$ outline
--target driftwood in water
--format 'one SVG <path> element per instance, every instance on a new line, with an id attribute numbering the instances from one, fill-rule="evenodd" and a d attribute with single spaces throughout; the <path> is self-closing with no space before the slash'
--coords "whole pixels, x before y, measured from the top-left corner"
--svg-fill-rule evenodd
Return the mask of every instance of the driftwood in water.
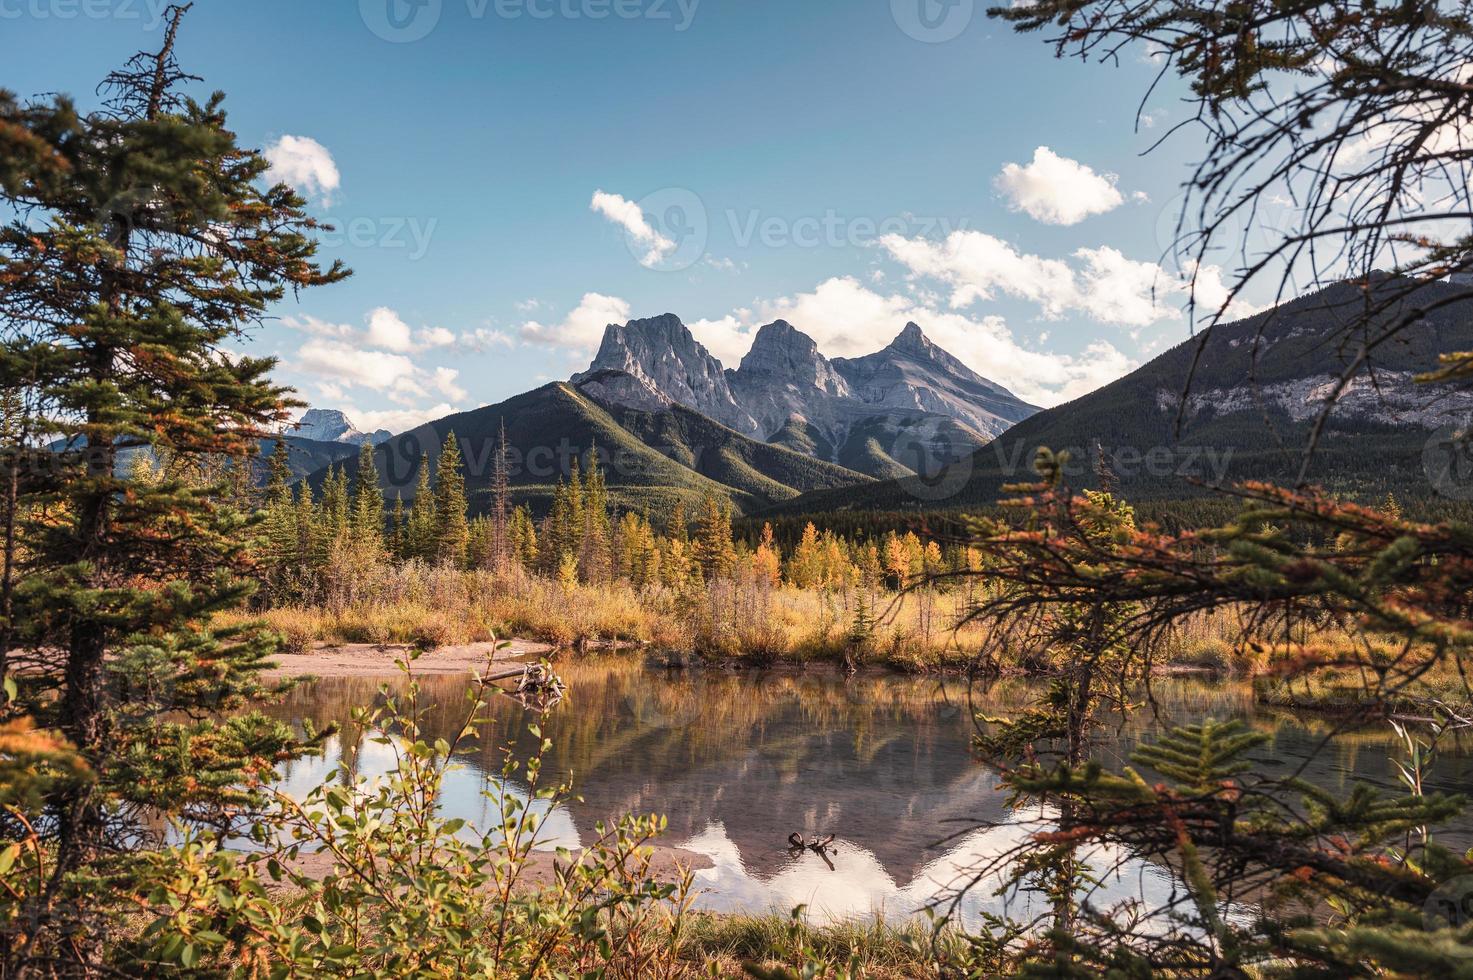
<path id="1" fill-rule="evenodd" d="M 829 857 L 829 853 L 837 853 L 837 849 L 831 847 L 836 835 L 830 834 L 822 838 L 815 835 L 810 842 L 805 840 L 799 832 L 790 833 L 788 840 L 790 853 L 796 856 L 806 850 L 810 850 L 817 854 L 832 871 L 836 868 Z"/>
<path id="2" fill-rule="evenodd" d="M 562 699 L 565 689 L 562 680 L 544 663 L 529 663 L 510 666 L 482 675 L 483 680 L 489 682 L 514 679 L 518 680 L 515 691 L 504 691 L 510 696 L 524 703 L 535 702 L 540 707 L 548 707 Z"/>
<path id="3" fill-rule="evenodd" d="M 495 681 L 524 676 L 529 665 L 527 664 L 517 664 L 517 665 L 482 675 L 482 679 L 488 681 Z"/>

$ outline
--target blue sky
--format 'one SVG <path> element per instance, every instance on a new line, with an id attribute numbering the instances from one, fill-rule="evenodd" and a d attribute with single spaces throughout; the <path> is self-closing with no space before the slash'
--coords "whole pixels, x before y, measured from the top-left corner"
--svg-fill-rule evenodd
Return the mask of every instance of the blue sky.
<path id="1" fill-rule="evenodd" d="M 675 311 L 731 367 L 757 325 L 784 315 L 834 357 L 878 349 L 912 319 L 974 368 L 1044 405 L 1080 395 L 1189 335 L 1171 263 L 1158 270 L 1193 147 L 1189 133 L 1141 155 L 1186 110 L 1167 87 L 1153 99 L 1147 126 L 1136 132 L 1136 105 L 1155 72 L 1144 56 L 1104 65 L 1055 60 L 1038 36 L 1018 37 L 960 0 L 553 0 L 197 0 L 178 41 L 181 65 L 227 93 L 232 125 L 245 143 L 263 148 L 339 229 L 323 255 L 344 258 L 356 276 L 284 304 L 252 343 L 281 357 L 280 377 L 315 405 L 346 408 L 361 425 L 399 429 L 448 411 L 489 403 L 584 367 L 606 321 Z M 97 81 L 135 50 L 157 45 L 159 0 L 0 0 L 1 85 L 24 96 L 63 90 L 90 104 Z"/>

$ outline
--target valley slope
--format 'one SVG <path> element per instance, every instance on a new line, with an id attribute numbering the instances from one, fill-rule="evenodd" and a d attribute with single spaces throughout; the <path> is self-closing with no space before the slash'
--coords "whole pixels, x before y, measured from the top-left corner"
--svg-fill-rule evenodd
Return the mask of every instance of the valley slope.
<path id="1" fill-rule="evenodd" d="M 500 428 L 504 425 L 509 449 L 511 498 L 541 515 L 549 506 L 558 480 L 568 481 L 575 463 L 586 473 L 590 451 L 597 447 L 612 501 L 617 507 L 667 514 L 678 501 L 691 510 L 708 494 L 731 504 L 738 513 L 750 513 L 813 490 L 840 488 L 870 481 L 866 476 L 782 447 L 758 442 L 678 404 L 654 411 L 604 405 L 569 383 L 552 383 L 494 405 L 446 417 L 391 438 L 375 448 L 375 462 L 388 499 L 412 500 L 422 457 L 437 458 L 446 435 L 453 432 L 460 444 L 472 512 L 484 512 L 488 505 Z M 319 490 L 326 470 L 313 473 L 308 483 Z M 351 479 L 356 479 L 357 458 L 343 463 Z"/>
<path id="2" fill-rule="evenodd" d="M 1001 496 L 1004 484 L 1030 481 L 1032 456 L 1039 445 L 1072 452 L 1071 485 L 1096 486 L 1093 459 L 1102 455 L 1125 492 L 1134 499 L 1168 499 L 1205 493 L 1204 484 L 1229 484 L 1248 479 L 1291 481 L 1297 476 L 1311 428 L 1338 376 L 1363 353 L 1367 332 L 1360 326 L 1345 334 L 1366 302 L 1362 289 L 1344 282 L 1241 321 L 1220 325 L 1209 333 L 1192 375 L 1199 340 L 1185 341 L 1126 376 L 1076 400 L 1036 414 L 929 480 L 903 476 L 841 493 L 817 492 L 779 505 L 774 512 L 795 513 L 847 510 L 938 510 L 987 506 Z M 1435 433 L 1473 418 L 1473 393 L 1449 387 L 1430 388 L 1414 382 L 1414 375 L 1435 368 L 1439 353 L 1473 349 L 1473 293 L 1460 286 L 1432 283 L 1416 295 L 1425 317 L 1367 353 L 1370 371 L 1360 373 L 1335 405 L 1311 462 L 1308 479 L 1334 491 L 1369 499 L 1391 491 L 1404 499 L 1473 490 L 1438 485 L 1428 476 L 1424 454 L 1437 451 Z M 1182 391 L 1190 375 L 1192 383 L 1185 412 L 1180 412 Z M 1396 305 L 1376 322 L 1407 312 Z M 1388 292 L 1395 284 L 1383 278 L 1377 288 Z"/>

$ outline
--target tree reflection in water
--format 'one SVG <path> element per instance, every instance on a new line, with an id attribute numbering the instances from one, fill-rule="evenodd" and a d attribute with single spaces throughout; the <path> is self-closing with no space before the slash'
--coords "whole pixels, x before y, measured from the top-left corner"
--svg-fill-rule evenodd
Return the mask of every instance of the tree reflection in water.
<path id="1" fill-rule="evenodd" d="M 480 792 L 499 771 L 503 745 L 532 743 L 526 726 L 536 720 L 554 746 L 544 759 L 545 772 L 572 775 L 580 799 L 549 815 L 550 843 L 575 847 L 595 822 L 627 813 L 664 813 L 670 824 L 664 843 L 706 856 L 713 866 L 697 872 L 701 906 L 721 910 L 782 911 L 805 902 L 817 916 L 908 915 L 971 879 L 971 872 L 1047 824 L 1048 812 L 1010 809 L 993 773 L 976 762 L 969 750 L 973 711 L 1002 715 L 1030 696 L 1027 683 L 1006 680 L 983 687 L 952 679 L 772 672 L 664 671 L 613 658 L 561 663 L 558 671 L 568 683 L 568 698 L 540 720 L 507 697 L 494 702 L 479 745 L 445 784 L 444 804 L 451 814 L 483 825 L 490 814 Z M 1282 714 L 1256 711 L 1247 687 L 1172 681 L 1156 685 L 1157 708 L 1118 718 L 1097 749 L 1102 761 L 1119 763 L 1143 735 L 1201 717 L 1245 717 L 1274 736 L 1261 752 L 1267 765 L 1307 766 L 1305 777 L 1335 788 L 1358 778 L 1391 787 L 1386 733 L 1337 738 L 1329 751 L 1315 754 L 1323 731 Z M 291 763 L 282 774 L 287 791 L 304 792 L 342 759 L 360 774 L 380 773 L 389 763 L 386 748 L 370 741 L 351 722 L 350 711 L 377 699 L 379 685 L 398 678 L 333 678 L 300 689 L 272 710 L 282 718 L 337 722 L 343 727 L 325 758 Z M 452 729 L 465 708 L 463 679 L 431 675 L 420 682 L 434 707 L 426 734 Z M 1104 884 L 1092 900 L 1104 904 L 1169 887 L 1154 866 Z M 961 901 L 965 920 L 1005 905 L 984 882 Z M 1452 791 L 1473 775 L 1467 755 L 1452 755 L 1436 775 Z M 793 833 L 837 836 L 827 860 L 812 850 L 791 851 L 787 839 Z M 1454 846 L 1473 844 L 1473 832 L 1443 837 Z M 1011 912 L 1023 914 L 1027 896 L 1014 896 Z"/>

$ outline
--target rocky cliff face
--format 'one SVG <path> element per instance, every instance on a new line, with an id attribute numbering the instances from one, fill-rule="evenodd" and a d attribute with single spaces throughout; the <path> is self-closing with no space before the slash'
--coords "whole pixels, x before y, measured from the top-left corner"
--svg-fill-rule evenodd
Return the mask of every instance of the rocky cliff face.
<path id="1" fill-rule="evenodd" d="M 355 427 L 343 412 L 336 410 L 311 408 L 300 419 L 292 435 L 321 442 L 336 442 L 358 445 L 366 443 L 377 445 L 392 437 L 391 433 L 381 429 L 371 433 L 365 433 Z"/>
<path id="2" fill-rule="evenodd" d="M 615 403 L 645 410 L 655 401 L 674 402 L 693 409 L 746 435 L 758 435 L 759 426 L 735 399 L 720 361 L 693 337 L 688 328 L 673 313 L 651 318 L 634 320 L 622 326 L 610 324 L 589 370 L 571 378 L 575 385 L 598 380 L 606 397 L 612 394 Z M 614 381 L 606 372 L 626 373 L 635 383 Z"/>
<path id="3" fill-rule="evenodd" d="M 813 339 L 782 319 L 759 328 L 750 350 L 736 369 L 724 369 L 673 314 L 609 327 L 590 369 L 572 379 L 583 391 L 604 403 L 646 410 L 676 404 L 692 408 L 747 435 L 788 446 L 873 475 L 891 476 L 916 464 L 896 461 L 913 455 L 918 440 L 938 462 L 948 461 L 979 446 L 1037 409 L 974 372 L 928 339 L 917 325 L 909 324 L 886 349 L 861 358 L 828 360 Z"/>
<path id="4" fill-rule="evenodd" d="M 832 429 L 835 402 L 851 399 L 853 395 L 847 382 L 818 350 L 814 340 L 780 319 L 760 328 L 749 351 L 736 370 L 727 372 L 730 388 L 745 410 L 757 422 L 762 438 L 769 439 L 795 415 L 825 431 Z"/>
<path id="5" fill-rule="evenodd" d="M 913 321 L 882 351 L 854 359 L 836 359 L 832 365 L 846 379 L 857 398 L 870 405 L 898 409 L 918 410 L 950 417 L 991 438 L 1038 411 L 1001 386 L 981 376 L 929 340 Z"/>

